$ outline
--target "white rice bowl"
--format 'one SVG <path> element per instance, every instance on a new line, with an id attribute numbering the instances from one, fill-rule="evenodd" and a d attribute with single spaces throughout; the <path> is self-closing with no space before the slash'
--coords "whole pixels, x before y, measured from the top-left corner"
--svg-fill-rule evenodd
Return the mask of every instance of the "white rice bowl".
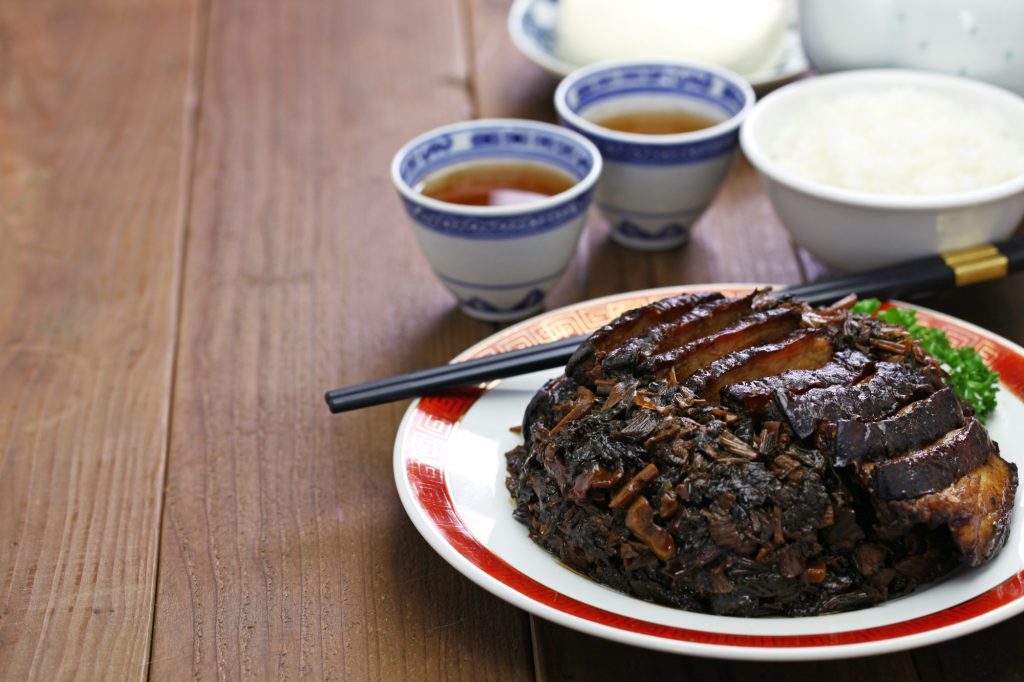
<path id="1" fill-rule="evenodd" d="M 890 69 L 842 72 L 796 82 L 774 92 L 757 104 L 741 130 L 741 147 L 760 174 L 776 210 L 798 244 L 839 271 L 861 270 L 1010 237 L 1024 215 L 1024 125 L 1024 98 L 991 85 L 958 77 L 913 71 Z"/>

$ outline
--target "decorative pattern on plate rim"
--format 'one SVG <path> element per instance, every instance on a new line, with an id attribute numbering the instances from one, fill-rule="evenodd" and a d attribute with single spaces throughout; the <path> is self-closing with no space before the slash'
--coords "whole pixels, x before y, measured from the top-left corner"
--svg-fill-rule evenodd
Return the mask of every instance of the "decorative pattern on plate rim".
<path id="1" fill-rule="evenodd" d="M 722 633 L 670 626 L 610 612 L 561 594 L 512 567 L 474 538 L 458 515 L 448 490 L 443 466 L 446 444 L 463 416 L 487 389 L 472 388 L 453 395 L 424 397 L 410 412 L 401 451 L 404 471 L 419 507 L 454 550 L 484 573 L 527 600 L 564 615 L 618 631 L 666 640 L 728 648 L 777 649 L 827 648 L 892 640 L 957 626 L 1024 599 L 1024 570 L 994 587 L 958 605 L 908 620 L 869 628 L 812 634 L 782 635 L 757 635 Z M 470 359 L 589 332 L 627 310 L 673 294 L 669 289 L 657 294 L 607 300 L 542 315 L 498 334 L 459 359 Z M 1002 376 L 1002 385 L 1024 401 L 1024 357 L 1020 351 L 941 316 L 921 310 L 918 318 L 926 324 L 944 329 L 956 343 L 972 343 Z M 748 290 L 721 288 L 724 294 L 736 294 Z M 695 287 L 679 287 L 681 292 Z"/>

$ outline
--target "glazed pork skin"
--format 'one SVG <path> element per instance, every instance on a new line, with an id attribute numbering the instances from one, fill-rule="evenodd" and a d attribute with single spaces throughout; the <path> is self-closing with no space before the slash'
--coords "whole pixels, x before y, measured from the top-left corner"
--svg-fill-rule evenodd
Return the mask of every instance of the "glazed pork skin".
<path id="1" fill-rule="evenodd" d="M 857 419 L 844 419 L 830 423 L 818 433 L 818 445 L 824 452 L 828 452 L 837 466 L 843 466 L 893 457 L 905 452 L 920 448 L 940 438 L 944 434 L 963 425 L 965 417 L 962 407 L 952 388 L 944 387 L 924 399 L 911 403 L 892 416 L 875 421 L 868 421 Z"/>
<path id="2" fill-rule="evenodd" d="M 877 500 L 873 501 L 879 514 L 879 524 L 891 535 L 921 523 L 933 528 L 945 526 L 950 530 L 954 542 L 970 567 L 987 563 L 1005 543 L 1008 533 L 1014 498 L 1018 485 L 1017 467 L 1001 458 L 997 452 L 993 452 L 982 465 L 940 491 L 912 499 L 885 502 Z"/>
<path id="3" fill-rule="evenodd" d="M 793 369 L 761 378 L 732 383 L 721 389 L 722 402 L 744 412 L 760 415 L 765 418 L 779 419 L 783 416 L 776 410 L 771 410 L 775 393 L 781 389 L 791 393 L 841 384 L 853 383 L 874 371 L 874 363 L 869 357 L 858 351 L 847 350 L 836 353 L 831 361 L 815 369 Z"/>
<path id="4" fill-rule="evenodd" d="M 973 417 L 965 426 L 952 430 L 935 442 L 921 449 L 875 463 L 865 463 L 858 470 L 873 495 L 882 500 L 897 500 L 914 498 L 942 490 L 983 464 L 991 454 L 998 453 L 983 426 Z"/>
<path id="5" fill-rule="evenodd" d="M 631 342 L 635 343 L 635 339 L 655 327 L 678 319 L 700 305 L 722 299 L 722 294 L 715 292 L 693 294 L 684 294 L 666 299 L 628 311 L 602 327 L 589 336 L 577 349 L 568 361 L 565 374 L 581 384 L 585 384 L 588 375 L 595 365 L 600 363 L 608 352 Z"/>

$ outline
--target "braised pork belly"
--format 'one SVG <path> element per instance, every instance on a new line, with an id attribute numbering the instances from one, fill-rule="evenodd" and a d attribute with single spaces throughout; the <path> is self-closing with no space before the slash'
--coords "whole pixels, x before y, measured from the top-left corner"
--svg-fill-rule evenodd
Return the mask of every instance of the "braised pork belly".
<path id="1" fill-rule="evenodd" d="M 982 424 L 946 384 L 944 372 L 903 329 L 848 311 L 852 302 L 817 310 L 800 301 L 757 293 L 731 298 L 716 294 L 683 294 L 626 313 L 594 333 L 576 352 L 561 375 L 540 389 L 523 415 L 524 444 L 507 453 L 507 486 L 515 503 L 515 517 L 527 525 L 532 538 L 571 567 L 607 585 L 641 598 L 694 611 L 737 616 L 801 616 L 863 608 L 906 593 L 963 565 L 977 566 L 990 560 L 1005 543 L 1017 482 L 1017 468 L 1004 460 Z"/>

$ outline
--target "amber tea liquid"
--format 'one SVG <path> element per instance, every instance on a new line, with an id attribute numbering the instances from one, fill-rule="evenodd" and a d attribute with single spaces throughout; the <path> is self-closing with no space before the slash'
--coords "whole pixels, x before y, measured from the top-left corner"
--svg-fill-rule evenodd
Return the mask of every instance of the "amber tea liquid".
<path id="1" fill-rule="evenodd" d="M 495 161 L 446 169 L 430 175 L 415 188 L 423 195 L 449 203 L 477 206 L 510 206 L 537 202 L 567 190 L 577 183 L 575 179 L 559 169 L 544 164 L 516 161 Z"/>
<path id="2" fill-rule="evenodd" d="M 597 125 L 613 130 L 623 132 L 656 135 L 665 135 L 692 132 L 716 125 L 719 122 L 707 117 L 682 110 L 639 110 L 620 113 L 592 121 Z"/>

